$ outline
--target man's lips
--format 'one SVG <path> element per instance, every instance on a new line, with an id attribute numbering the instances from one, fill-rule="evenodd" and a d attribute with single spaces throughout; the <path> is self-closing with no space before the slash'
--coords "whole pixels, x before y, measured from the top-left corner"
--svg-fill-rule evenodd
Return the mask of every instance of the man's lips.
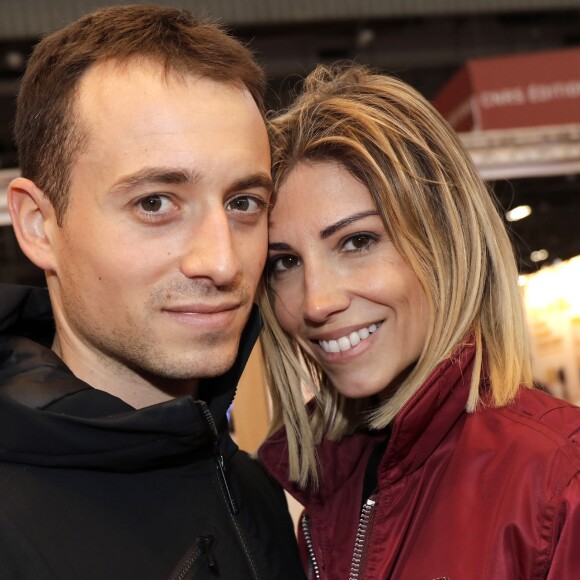
<path id="1" fill-rule="evenodd" d="M 176 323 L 183 326 L 204 331 L 216 331 L 225 332 L 235 324 L 238 314 L 242 308 L 243 304 L 239 303 L 231 303 L 212 304 L 199 304 L 201 303 L 173 305 L 162 309 L 163 314 Z"/>
<path id="2" fill-rule="evenodd" d="M 191 304 L 174 305 L 165 307 L 161 310 L 172 313 L 197 314 L 208 314 L 208 315 L 221 313 L 236 310 L 242 305 L 239 303 L 205 304 L 197 303 Z"/>

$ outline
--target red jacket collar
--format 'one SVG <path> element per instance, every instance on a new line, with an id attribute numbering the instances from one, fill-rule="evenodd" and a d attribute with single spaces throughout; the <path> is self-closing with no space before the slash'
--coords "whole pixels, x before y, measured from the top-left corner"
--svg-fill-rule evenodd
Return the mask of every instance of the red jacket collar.
<path id="1" fill-rule="evenodd" d="M 443 361 L 439 365 L 398 414 L 392 425 L 391 437 L 384 457 L 379 468 L 379 487 L 393 482 L 420 467 L 436 448 L 454 423 L 463 415 L 467 402 L 475 355 L 475 346 L 471 342 L 457 348 L 449 358 Z M 354 486 L 353 491 L 361 485 L 365 468 L 374 444 L 382 435 L 362 430 L 337 442 L 323 441 L 317 449 L 321 471 L 319 490 L 301 490 L 288 480 L 288 456 L 285 429 L 282 428 L 266 441 L 259 450 L 259 457 L 270 473 L 302 504 L 312 508 L 314 504 L 323 503 L 336 489 L 349 484 Z"/>

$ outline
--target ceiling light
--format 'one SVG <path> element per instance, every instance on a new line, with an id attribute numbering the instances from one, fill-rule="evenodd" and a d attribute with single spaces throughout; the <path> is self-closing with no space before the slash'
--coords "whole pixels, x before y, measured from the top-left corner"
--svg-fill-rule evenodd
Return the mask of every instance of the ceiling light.
<path id="1" fill-rule="evenodd" d="M 25 63 L 26 59 L 23 53 L 16 51 L 9 51 L 4 54 L 4 60 L 5 64 L 9 69 L 18 71 L 24 68 Z"/>
<path id="2" fill-rule="evenodd" d="M 357 32 L 356 37 L 356 45 L 359 50 L 365 50 L 371 45 L 375 38 L 375 33 L 373 29 L 367 28 L 362 28 Z"/>
<path id="3" fill-rule="evenodd" d="M 541 250 L 533 251 L 530 255 L 530 259 L 534 262 L 538 262 L 546 260 L 549 256 L 549 252 L 548 251 L 544 249 L 539 249 Z"/>
<path id="4" fill-rule="evenodd" d="M 532 212 L 531 206 L 527 205 L 523 205 L 515 207 L 506 213 L 506 219 L 510 222 L 517 221 L 529 216 Z"/>

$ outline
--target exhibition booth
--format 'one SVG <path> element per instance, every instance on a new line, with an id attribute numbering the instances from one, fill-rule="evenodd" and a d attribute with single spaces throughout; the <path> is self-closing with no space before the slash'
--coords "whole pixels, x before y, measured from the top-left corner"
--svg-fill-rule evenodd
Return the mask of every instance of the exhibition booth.
<path id="1" fill-rule="evenodd" d="M 580 48 L 469 60 L 442 89 L 433 102 L 459 134 L 485 180 L 528 178 L 539 178 L 550 175 L 567 177 L 580 173 Z M 535 272 L 520 277 L 520 285 L 526 308 L 532 340 L 534 377 L 537 381 L 555 395 L 580 405 L 580 256 L 564 261 L 546 262 Z M 536 208 L 530 207 L 526 210 L 527 216 Z"/>

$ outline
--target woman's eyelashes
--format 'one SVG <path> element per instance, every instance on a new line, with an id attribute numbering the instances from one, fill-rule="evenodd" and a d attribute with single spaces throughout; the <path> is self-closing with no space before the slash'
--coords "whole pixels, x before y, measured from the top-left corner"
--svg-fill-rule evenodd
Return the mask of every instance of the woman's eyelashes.
<path id="1" fill-rule="evenodd" d="M 341 241 L 341 247 L 343 252 L 352 252 L 356 253 L 368 250 L 378 241 L 378 236 L 367 232 L 361 232 L 353 235 L 350 235 Z"/>
<path id="2" fill-rule="evenodd" d="M 269 259 L 268 264 L 268 276 L 273 277 L 278 276 L 295 268 L 301 265 L 301 261 L 297 256 L 291 255 L 278 255 Z"/>
<path id="3" fill-rule="evenodd" d="M 367 232 L 357 232 L 359 233 L 349 235 L 340 241 L 337 248 L 339 253 L 346 253 L 351 254 L 364 252 L 370 250 L 380 239 L 379 235 Z M 268 261 L 268 276 L 273 277 L 280 276 L 302 266 L 302 261 L 297 255 L 291 254 L 281 254 L 270 257 Z"/>

